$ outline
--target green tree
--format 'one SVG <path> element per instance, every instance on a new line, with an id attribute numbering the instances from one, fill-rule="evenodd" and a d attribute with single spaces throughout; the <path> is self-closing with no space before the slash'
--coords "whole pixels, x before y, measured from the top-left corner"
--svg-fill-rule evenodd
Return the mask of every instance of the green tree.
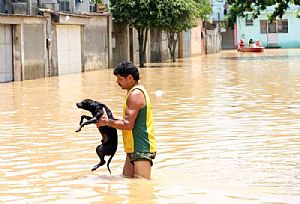
<path id="1" fill-rule="evenodd" d="M 140 67 L 144 67 L 145 58 L 146 44 L 147 46 L 148 30 L 152 27 L 154 27 L 156 21 L 157 15 L 157 8 L 158 0 L 111 0 L 110 8 L 114 21 L 118 23 L 126 23 L 129 25 L 134 27 L 138 31 L 139 53 Z"/>
<path id="2" fill-rule="evenodd" d="M 167 32 L 168 43 L 168 47 L 172 60 L 175 61 L 175 51 L 177 44 L 180 32 L 185 31 L 192 28 L 197 26 L 200 18 L 204 18 L 211 13 L 211 6 L 209 0 L 161 0 L 158 9 L 159 13 L 156 25 Z"/>
<path id="3" fill-rule="evenodd" d="M 178 37 L 178 32 L 197 26 L 197 22 L 199 18 L 203 18 L 211 12 L 210 0 L 111 0 L 110 8 L 114 21 L 118 23 L 126 23 L 135 28 L 138 33 L 139 51 L 140 67 L 144 67 L 145 58 L 145 54 L 149 29 L 155 27 L 167 31 L 168 37 L 168 46 L 173 60 L 175 60 L 175 56 L 174 54 Z"/>
<path id="4" fill-rule="evenodd" d="M 300 5 L 300 0 L 248 0 L 227 0 L 227 1 L 230 6 L 229 21 L 232 26 L 238 16 L 245 17 L 250 13 L 253 18 L 257 18 L 260 15 L 261 11 L 265 11 L 268 6 L 272 6 L 275 5 L 275 9 L 273 13 L 269 16 L 269 20 L 272 21 L 277 17 L 282 18 L 285 12 L 288 8 L 290 3 L 291 4 Z M 298 16 L 299 18 L 299 13 Z"/>

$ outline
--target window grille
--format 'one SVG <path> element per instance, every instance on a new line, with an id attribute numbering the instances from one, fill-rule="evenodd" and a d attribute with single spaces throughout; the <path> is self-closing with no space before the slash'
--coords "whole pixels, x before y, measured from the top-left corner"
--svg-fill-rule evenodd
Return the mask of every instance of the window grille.
<path id="1" fill-rule="evenodd" d="M 278 33 L 288 33 L 288 20 L 287 19 L 285 20 L 279 20 L 277 21 L 278 29 Z"/>
<path id="2" fill-rule="evenodd" d="M 276 24 L 276 22 L 269 22 L 268 25 L 268 33 L 277 33 Z"/>
<path id="3" fill-rule="evenodd" d="M 265 20 L 261 20 L 260 23 L 260 32 L 263 33 L 267 33 L 267 26 L 268 22 Z"/>
<path id="4" fill-rule="evenodd" d="M 246 26 L 253 26 L 253 19 L 250 19 L 246 18 Z"/>
<path id="5" fill-rule="evenodd" d="M 260 33 L 288 33 L 288 20 L 286 19 L 281 19 L 274 22 L 269 22 L 266 20 L 261 20 L 260 23 Z"/>

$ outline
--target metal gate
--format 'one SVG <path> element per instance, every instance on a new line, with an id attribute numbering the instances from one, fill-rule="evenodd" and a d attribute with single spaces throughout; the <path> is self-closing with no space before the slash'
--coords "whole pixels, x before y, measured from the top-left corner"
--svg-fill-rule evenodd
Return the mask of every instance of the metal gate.
<path id="1" fill-rule="evenodd" d="M 80 73 L 81 71 L 81 31 L 80 26 L 72 25 L 58 25 L 57 28 L 57 44 L 58 66 L 58 75 L 61 75 L 75 73 Z"/>
<path id="2" fill-rule="evenodd" d="M 0 24 L 0 82 L 9 82 L 13 80 L 13 63 L 12 58 L 13 54 L 12 47 L 12 26 L 10 25 Z"/>
<path id="3" fill-rule="evenodd" d="M 183 58 L 190 57 L 191 57 L 191 31 L 189 30 L 187 31 L 182 32 L 182 38 L 183 42 L 182 44 L 183 54 L 182 52 L 183 56 L 182 56 Z"/>

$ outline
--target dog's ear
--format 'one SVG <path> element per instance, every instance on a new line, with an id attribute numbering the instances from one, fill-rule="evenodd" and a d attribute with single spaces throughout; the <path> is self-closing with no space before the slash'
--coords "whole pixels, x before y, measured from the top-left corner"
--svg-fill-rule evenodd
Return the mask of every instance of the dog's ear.
<path id="1" fill-rule="evenodd" d="M 94 107 L 98 109 L 100 105 L 102 108 L 102 104 L 96 101 L 91 100 L 90 104 L 93 108 Z"/>
<path id="2" fill-rule="evenodd" d="M 90 99 L 84 99 L 83 102 L 86 103 L 92 103 L 94 101 Z"/>

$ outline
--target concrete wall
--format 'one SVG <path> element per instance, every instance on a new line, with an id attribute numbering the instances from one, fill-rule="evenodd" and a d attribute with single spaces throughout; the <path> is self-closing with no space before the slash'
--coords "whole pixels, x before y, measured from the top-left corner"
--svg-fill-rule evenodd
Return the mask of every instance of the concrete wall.
<path id="1" fill-rule="evenodd" d="M 12 46 L 13 58 L 12 56 L 13 72 L 13 80 L 16 81 L 21 80 L 34 79 L 42 77 L 45 77 L 45 73 L 47 70 L 46 40 L 46 19 L 42 17 L 6 15 L 0 15 L 0 24 L 4 24 L 11 25 L 13 42 L 11 46 Z"/>
<path id="2" fill-rule="evenodd" d="M 95 70 L 112 67 L 123 61 L 132 60 L 135 64 L 139 64 L 139 48 L 137 31 L 134 29 L 129 29 L 128 25 L 113 24 L 111 20 L 111 16 L 106 13 L 102 14 L 77 14 L 57 12 L 43 9 L 44 16 L 0 15 L 0 24 L 5 24 L 12 25 L 13 44 L 12 46 L 13 50 L 14 80 L 19 80 L 34 79 L 49 76 L 57 76 L 59 73 L 59 63 L 58 36 L 58 26 L 70 27 L 74 26 L 80 29 L 80 35 L 78 35 L 77 28 L 76 35 L 80 38 L 72 38 L 72 32 L 68 32 L 69 38 L 67 38 L 72 44 L 72 39 L 76 39 L 76 44 L 80 43 L 80 54 L 75 56 L 81 59 L 80 71 L 86 71 Z M 145 62 L 157 61 L 161 61 L 170 59 L 167 43 L 167 32 L 151 30 L 148 34 L 148 38 Z M 176 49 L 176 57 L 181 52 L 180 57 L 189 57 L 193 54 L 197 54 L 201 53 L 201 27 L 194 30 L 182 33 L 179 41 L 177 45 L 180 49 Z"/>
<path id="3" fill-rule="evenodd" d="M 83 67 L 83 71 L 97 70 L 99 69 L 108 68 L 110 63 L 109 62 L 109 38 L 110 38 L 108 30 L 109 26 L 108 25 L 109 20 L 107 16 L 92 16 L 89 21 L 83 28 L 82 51 Z"/>
<path id="4" fill-rule="evenodd" d="M 170 59 L 169 49 L 168 48 L 168 44 L 167 33 L 164 31 L 156 29 L 152 29 L 151 28 L 150 33 L 151 38 L 149 43 L 150 51 L 149 49 L 150 55 L 150 62 L 159 62 Z"/>
<path id="5" fill-rule="evenodd" d="M 201 45 L 202 41 L 201 37 L 202 25 L 202 21 L 200 21 L 198 26 L 191 29 L 191 55 L 196 55 L 201 54 L 202 50 L 202 46 Z"/>
<path id="6" fill-rule="evenodd" d="M 222 38 L 222 41 L 221 45 L 223 50 L 226 49 L 234 49 L 234 30 L 230 28 L 226 28 L 226 32 L 222 32 L 221 34 Z"/>
<path id="7" fill-rule="evenodd" d="M 49 18 L 49 22 L 51 22 L 51 30 L 49 38 L 48 56 L 48 60 L 49 68 L 48 76 L 58 76 L 58 64 L 57 47 L 57 35 L 56 24 L 50 19 Z"/>
<path id="8" fill-rule="evenodd" d="M 130 57 L 129 60 L 133 62 L 133 63 L 137 65 L 140 63 L 139 58 L 139 48 L 138 35 L 138 31 L 134 28 L 129 28 L 132 29 L 132 34 L 130 34 L 130 29 L 129 32 L 129 52 L 131 56 L 131 53 L 132 51 L 133 59 L 130 55 Z M 145 63 L 149 62 L 151 61 L 150 57 L 151 59 L 151 41 L 152 37 L 151 34 L 151 30 L 148 30 L 147 42 L 146 47 L 145 56 L 145 60 L 144 58 Z M 133 50 L 130 50 L 131 49 Z"/>
<path id="9" fill-rule="evenodd" d="M 217 29 L 213 30 L 207 30 L 206 33 L 206 40 L 207 50 L 207 54 L 211 54 L 216 53 L 221 51 L 221 46 L 222 38 L 220 34 Z"/>
<path id="10" fill-rule="evenodd" d="M 278 42 L 280 43 L 279 45 L 284 48 L 300 48 L 300 39 L 299 35 L 300 31 L 300 18 L 296 18 L 294 14 L 295 13 L 288 13 L 283 17 L 287 19 L 288 19 L 288 33 L 279 33 L 278 36 Z"/>
<path id="11" fill-rule="evenodd" d="M 202 39 L 201 35 L 202 29 L 202 21 L 200 21 L 198 26 L 188 31 L 180 33 L 179 39 L 177 43 L 177 48 L 175 52 L 175 56 L 177 56 L 180 58 L 190 57 L 192 55 L 202 54 Z M 168 47 L 168 43 L 167 34 L 165 31 L 161 31 L 156 29 L 152 29 L 150 33 L 151 37 L 150 46 L 151 47 L 150 52 L 151 57 L 150 60 L 151 62 L 155 62 L 159 61 L 168 60 L 170 59 L 170 55 Z"/>
<path id="12" fill-rule="evenodd" d="M 17 24 L 19 25 L 14 25 L 13 40 L 14 38 L 13 47 L 13 53 L 14 71 L 14 81 L 20 81 L 24 78 L 22 77 L 23 73 L 23 63 L 24 59 L 22 43 L 22 33 L 23 25 L 21 24 Z"/>
<path id="13" fill-rule="evenodd" d="M 112 67 L 112 42 L 111 38 L 112 26 L 111 16 L 106 13 L 98 14 L 73 14 L 69 13 L 55 12 L 48 10 L 40 10 L 44 12 L 44 16 L 1 15 L 0 16 L 0 24 L 8 26 L 11 30 L 12 42 L 10 45 L 12 53 L 10 62 L 13 66 L 10 76 L 14 81 L 32 79 L 50 76 L 57 76 L 59 73 L 59 64 L 64 64 L 62 57 L 60 57 L 63 51 L 58 50 L 58 36 L 58 32 L 68 31 L 68 37 L 63 34 L 59 36 L 69 41 L 69 45 L 75 44 L 79 44 L 79 52 L 76 56 L 72 54 L 74 50 L 71 45 L 69 56 L 72 59 L 80 57 L 80 67 L 79 71 L 88 71 Z M 129 48 L 127 26 L 116 26 L 117 33 L 117 37 L 115 41 L 115 64 L 125 60 L 129 60 L 128 53 Z M 80 35 L 77 31 L 74 37 L 72 27 L 79 28 Z M 7 46 L 7 42 L 1 41 L 2 47 Z M 56 29 L 61 25 L 64 29 Z M 66 61 L 75 62 L 68 59 Z M 65 71 L 64 67 L 60 71 Z M 69 67 L 73 67 L 71 63 Z M 5 72 L 6 76 L 8 72 Z"/>
<path id="14" fill-rule="evenodd" d="M 116 66 L 118 64 L 123 61 L 127 61 L 130 59 L 129 52 L 129 29 L 127 25 L 117 24 L 113 24 L 112 37 L 112 66 Z"/>
<path id="15" fill-rule="evenodd" d="M 168 47 L 168 39 L 167 34 L 164 30 L 162 33 L 161 45 L 162 43 L 162 52 L 161 50 L 162 56 L 162 60 L 167 60 L 171 59 L 170 53 Z M 179 45 L 179 39 L 177 43 L 177 49 Z M 176 55 L 178 55 L 178 51 L 176 49 Z"/>
<path id="16" fill-rule="evenodd" d="M 40 78 L 45 77 L 45 74 L 47 70 L 47 67 L 45 62 L 47 62 L 46 49 L 46 37 L 45 24 L 40 24 L 36 25 L 32 24 L 25 24 L 24 27 L 24 76 L 23 80 Z"/>
<path id="17" fill-rule="evenodd" d="M 52 13 L 47 10 L 44 10 L 44 14 L 52 25 L 47 27 L 47 36 L 49 43 L 48 49 L 49 61 L 49 76 L 56 76 L 62 73 L 70 72 L 71 73 L 77 71 L 69 65 L 62 62 L 61 54 L 65 54 L 61 46 L 60 38 L 65 36 L 58 33 L 66 32 L 69 36 L 64 40 L 68 40 L 70 49 L 74 46 L 71 44 L 73 40 L 77 40 L 72 44 L 78 44 L 81 52 L 78 57 L 81 58 L 81 71 L 88 71 L 97 70 L 110 67 L 112 55 L 111 50 L 111 16 L 107 14 L 72 14 L 57 12 Z M 81 29 L 80 39 L 77 39 L 78 33 L 71 33 L 72 29 L 74 26 Z M 72 49 L 69 54 L 69 58 L 70 63 L 75 63 L 76 59 L 72 58 Z M 70 67 L 70 68 L 66 69 L 61 65 Z"/>
<path id="18" fill-rule="evenodd" d="M 161 42 L 162 36 L 162 31 L 158 29 L 151 29 L 150 32 L 151 37 L 150 44 L 151 49 L 150 54 L 150 62 L 161 62 L 162 60 L 162 46 Z"/>

